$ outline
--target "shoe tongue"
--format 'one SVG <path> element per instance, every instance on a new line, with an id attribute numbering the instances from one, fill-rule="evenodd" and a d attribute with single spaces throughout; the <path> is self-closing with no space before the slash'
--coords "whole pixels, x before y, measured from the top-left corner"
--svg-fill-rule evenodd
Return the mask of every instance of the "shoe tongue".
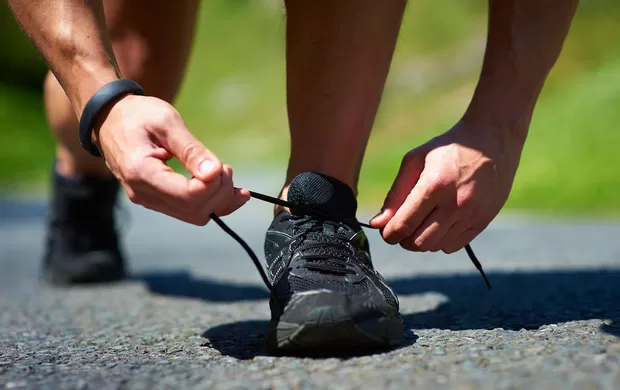
<path id="1" fill-rule="evenodd" d="M 301 205 L 310 207 L 343 218 L 349 218 L 354 219 L 357 209 L 357 202 L 352 189 L 347 185 L 333 178 L 322 174 L 310 172 L 305 172 L 294 178 L 289 187 L 287 198 L 290 202 Z M 297 210 L 293 207 L 290 211 L 294 214 L 301 215 L 306 214 L 301 210 Z"/>

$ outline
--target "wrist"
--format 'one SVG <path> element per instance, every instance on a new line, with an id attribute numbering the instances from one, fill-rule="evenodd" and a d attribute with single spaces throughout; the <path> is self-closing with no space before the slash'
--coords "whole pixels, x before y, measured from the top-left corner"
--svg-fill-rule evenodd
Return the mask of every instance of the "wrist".
<path id="1" fill-rule="evenodd" d="M 109 101 L 106 105 L 98 114 L 95 121 L 94 121 L 90 137 L 93 144 L 101 151 L 101 133 L 103 123 L 107 120 L 110 113 L 113 109 L 115 107 L 127 100 L 136 96 L 133 94 L 128 92 L 113 99 Z"/>
<path id="2" fill-rule="evenodd" d="M 520 157 L 524 148 L 527 135 L 527 127 L 506 127 L 496 124 L 490 124 L 486 117 L 482 120 L 474 120 L 471 116 L 461 119 L 451 131 L 454 135 L 453 141 L 468 148 L 476 150 L 491 160 L 516 169 L 519 163 Z"/>
<path id="3" fill-rule="evenodd" d="M 496 131 L 515 139 L 524 142 L 528 132 L 535 106 L 546 76 L 542 72 L 515 66 L 509 63 L 502 62 L 498 64 L 485 64 L 471 101 L 463 117 L 463 121 L 472 125 L 467 127 L 486 129 L 484 131 Z"/>
<path id="4" fill-rule="evenodd" d="M 101 127 L 112 110 L 122 99 L 131 94 L 143 95 L 144 91 L 141 86 L 132 80 L 124 79 L 112 81 L 96 91 L 94 95 L 89 99 L 82 112 L 79 123 L 79 138 L 82 147 L 91 154 L 98 157 L 102 156 L 100 148 L 98 147 Z"/>
<path id="5" fill-rule="evenodd" d="M 52 70 L 65 91 L 78 118 L 80 117 L 85 106 L 90 98 L 103 86 L 122 77 L 113 55 L 106 48 L 105 44 L 97 45 L 93 42 L 73 39 L 57 38 L 57 54 L 53 57 L 59 59 L 52 64 Z"/>
<path id="6" fill-rule="evenodd" d="M 526 91 L 518 86 L 498 83 L 491 87 L 481 84 L 477 87 L 471 102 L 461 120 L 468 129 L 494 133 L 507 137 L 518 143 L 524 143 L 528 133 L 538 94 Z"/>
<path id="7" fill-rule="evenodd" d="M 75 72 L 76 78 L 79 82 L 73 89 L 70 99 L 77 117 L 80 118 L 86 105 L 93 95 L 103 87 L 111 82 L 121 79 L 120 73 L 116 71 L 113 66 L 108 65 L 88 64 L 80 64 L 79 70 Z"/>
<path id="8" fill-rule="evenodd" d="M 531 113 L 527 112 L 516 112 L 511 115 L 495 112 L 492 109 L 485 111 L 468 110 L 460 121 L 466 131 L 476 136 L 489 137 L 500 139 L 504 139 L 511 144 L 522 147 L 526 140 L 528 133 L 531 120 Z"/>

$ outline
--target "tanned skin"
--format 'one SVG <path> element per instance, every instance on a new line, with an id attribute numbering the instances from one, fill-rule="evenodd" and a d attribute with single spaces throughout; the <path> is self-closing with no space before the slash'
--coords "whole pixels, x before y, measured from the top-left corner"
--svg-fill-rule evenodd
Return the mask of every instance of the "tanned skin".
<path id="1" fill-rule="evenodd" d="M 480 78 L 471 102 L 461 120 L 448 131 L 407 153 L 381 211 L 372 221 L 372 225 L 380 229 L 386 242 L 414 251 L 457 251 L 476 237 L 499 213 L 510 193 L 538 96 L 560 53 L 577 6 L 577 0 L 490 0 L 488 40 Z M 340 2 L 287 0 L 287 86 L 291 140 L 291 156 L 282 195 L 284 199 L 291 179 L 299 172 L 312 170 L 335 177 L 348 184 L 356 191 L 362 159 L 379 104 L 406 1 L 344 0 Z M 155 97 L 127 95 L 118 100 L 101 119 L 94 132 L 94 140 L 103 152 L 107 166 L 120 181 L 132 201 L 187 222 L 201 225 L 207 223 L 211 212 L 226 214 L 236 210 L 249 199 L 248 190 L 234 188 L 231 169 L 191 135 L 177 111 L 166 101 Z M 66 94 L 77 117 L 92 94 L 105 84 L 122 76 L 106 32 L 105 18 L 100 2 L 77 0 L 8 0 L 17 19 L 44 58 Z M 195 177 L 189 180 L 168 168 L 164 161 L 176 156 Z"/>
<path id="2" fill-rule="evenodd" d="M 452 253 L 464 247 L 489 225 L 506 202 L 513 183 L 536 102 L 546 79 L 560 54 L 578 3 L 576 0 L 490 0 L 488 39 L 480 78 L 471 102 L 462 119 L 450 130 L 406 154 L 381 212 L 370 222 L 373 226 L 382 229 L 382 235 L 389 244 L 400 244 L 403 248 L 415 251 L 442 251 Z"/>

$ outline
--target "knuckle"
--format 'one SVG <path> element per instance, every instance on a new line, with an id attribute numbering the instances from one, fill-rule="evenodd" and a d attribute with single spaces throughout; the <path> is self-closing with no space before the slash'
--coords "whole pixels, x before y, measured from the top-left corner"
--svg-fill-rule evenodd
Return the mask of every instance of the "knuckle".
<path id="1" fill-rule="evenodd" d="M 438 190 L 436 189 L 431 185 L 427 185 L 422 188 L 422 190 L 420 194 L 420 198 L 423 203 L 427 203 L 428 202 L 433 201 L 433 199 L 438 197 Z"/>
<path id="2" fill-rule="evenodd" d="M 135 191 L 134 191 L 130 188 L 125 188 L 125 191 L 130 201 L 135 204 L 139 204 L 140 200 Z"/>
<path id="3" fill-rule="evenodd" d="M 202 145 L 201 145 L 196 141 L 192 141 L 188 143 L 183 147 L 181 158 L 182 157 L 183 161 L 190 161 L 191 159 L 195 159 L 202 151 Z"/>
<path id="4" fill-rule="evenodd" d="M 163 107 L 158 107 L 157 111 L 153 113 L 151 120 L 154 125 L 152 131 L 154 131 L 158 137 L 164 138 L 168 138 L 171 134 L 170 133 L 170 128 L 175 128 L 178 121 L 177 117 L 179 114 L 173 108 L 168 105 L 164 105 Z"/>
<path id="5" fill-rule="evenodd" d="M 401 242 L 400 245 L 403 249 L 411 251 L 420 251 L 420 249 L 416 244 L 414 240 L 405 240 Z"/>
<path id="6" fill-rule="evenodd" d="M 125 180 L 129 186 L 134 186 L 138 183 L 140 182 L 139 174 L 138 173 L 134 171 L 129 171 L 131 172 L 126 172 L 125 176 Z"/>
<path id="7" fill-rule="evenodd" d="M 155 136 L 161 139 L 166 139 L 170 138 L 170 132 L 169 128 L 171 128 L 163 121 L 158 121 L 158 126 L 156 126 L 152 129 L 151 130 Z"/>
<path id="8" fill-rule="evenodd" d="M 403 156 L 402 163 L 406 164 L 415 159 L 417 155 L 417 152 L 414 150 L 412 150 L 408 152 Z"/>
<path id="9" fill-rule="evenodd" d="M 210 220 L 210 216 L 209 214 L 199 215 L 201 214 L 197 214 L 193 217 L 193 221 L 192 223 L 197 226 L 203 226 L 207 225 Z"/>
<path id="10" fill-rule="evenodd" d="M 415 149 L 406 153 L 403 157 L 401 161 L 401 169 L 406 169 L 411 166 L 417 161 L 419 160 L 420 156 L 419 151 Z"/>
<path id="11" fill-rule="evenodd" d="M 460 194 L 457 195 L 456 204 L 457 208 L 461 209 L 462 208 L 471 207 L 473 204 L 473 199 L 471 195 L 458 193 Z"/>
<path id="12" fill-rule="evenodd" d="M 430 193 L 440 192 L 448 188 L 451 183 L 451 179 L 442 173 L 436 173 L 428 177 L 428 183 L 427 187 Z"/>
<path id="13" fill-rule="evenodd" d="M 124 169 L 123 176 L 128 185 L 133 186 L 141 181 L 140 169 L 139 164 L 136 160 L 130 160 L 124 165 Z"/>
<path id="14" fill-rule="evenodd" d="M 441 250 L 446 254 L 452 254 L 458 251 L 461 248 L 459 248 L 455 246 L 449 246 L 451 247 L 446 247 L 443 249 Z"/>
<path id="15" fill-rule="evenodd" d="M 473 189 L 469 187 L 465 187 L 460 190 L 457 196 L 457 205 L 459 208 L 463 207 L 467 207 L 472 205 L 474 198 L 474 196 Z"/>
<path id="16" fill-rule="evenodd" d="M 170 104 L 166 104 L 162 106 L 164 107 L 160 107 L 158 111 L 158 115 L 156 119 L 160 124 L 167 125 L 172 123 L 177 120 L 178 113 Z"/>
<path id="17" fill-rule="evenodd" d="M 409 226 L 405 221 L 396 221 L 394 224 L 394 231 L 398 233 L 400 236 L 407 237 L 413 234 L 412 230 Z"/>
<path id="18" fill-rule="evenodd" d="M 421 236 L 414 239 L 413 242 L 414 245 L 422 250 L 425 250 L 429 248 L 426 248 L 427 239 L 425 237 Z"/>

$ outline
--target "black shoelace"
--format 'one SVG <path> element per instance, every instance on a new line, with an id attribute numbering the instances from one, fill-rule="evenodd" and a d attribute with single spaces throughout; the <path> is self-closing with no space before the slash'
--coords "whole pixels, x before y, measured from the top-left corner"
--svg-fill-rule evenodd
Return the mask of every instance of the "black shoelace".
<path id="1" fill-rule="evenodd" d="M 309 270 L 322 273 L 326 273 L 338 275 L 355 274 L 355 272 L 347 266 L 350 258 L 355 256 L 355 252 L 349 242 L 337 234 L 327 239 L 323 235 L 324 227 L 329 226 L 337 233 L 347 225 L 341 222 L 319 218 L 315 216 L 299 216 L 290 214 L 284 217 L 282 220 L 289 220 L 294 227 L 294 241 L 297 243 L 294 249 L 303 253 L 303 261 L 300 266 Z"/>
<path id="2" fill-rule="evenodd" d="M 272 204 L 290 208 L 294 208 L 303 212 L 309 215 L 314 215 L 331 220 L 345 223 L 356 224 L 366 228 L 375 229 L 368 224 L 359 222 L 359 221 L 346 218 L 342 218 L 308 206 L 295 204 L 284 200 L 259 193 L 250 191 L 251 197 Z M 263 268 L 258 258 L 254 252 L 244 240 L 218 217 L 213 213 L 210 217 L 219 227 L 233 238 L 240 244 L 251 258 L 268 290 L 271 290 L 271 285 Z M 488 288 L 491 289 L 491 285 L 480 263 L 469 244 L 466 244 L 465 249 L 471 261 L 479 272 Z"/>

